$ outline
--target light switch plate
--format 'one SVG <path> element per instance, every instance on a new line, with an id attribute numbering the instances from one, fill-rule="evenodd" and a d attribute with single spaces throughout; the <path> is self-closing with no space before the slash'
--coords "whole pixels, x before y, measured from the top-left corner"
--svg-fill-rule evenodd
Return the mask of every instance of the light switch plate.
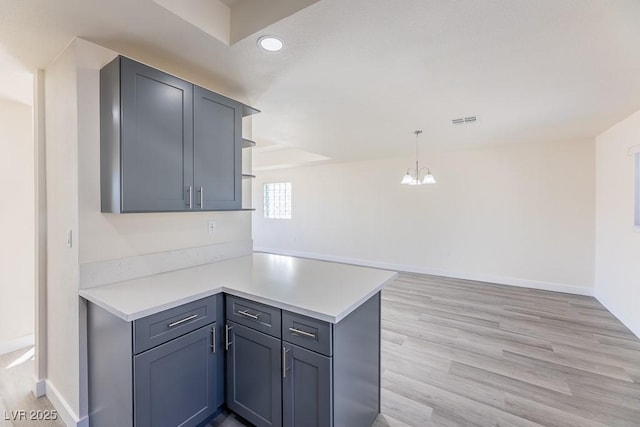
<path id="1" fill-rule="evenodd" d="M 216 221 L 212 220 L 209 220 L 208 223 L 208 233 L 211 234 L 215 233 L 216 229 Z"/>

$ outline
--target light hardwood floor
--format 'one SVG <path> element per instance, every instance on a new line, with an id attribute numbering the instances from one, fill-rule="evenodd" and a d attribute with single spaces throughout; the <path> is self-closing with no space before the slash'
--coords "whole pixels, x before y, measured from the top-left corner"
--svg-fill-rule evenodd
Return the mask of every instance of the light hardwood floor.
<path id="1" fill-rule="evenodd" d="M 382 412 L 375 426 L 415 426 L 640 426 L 640 341 L 594 298 L 431 276 L 404 273 L 383 292 L 382 315 Z"/>
<path id="2" fill-rule="evenodd" d="M 396 281 L 382 293 L 382 412 L 374 427 L 397 426 L 640 426 L 640 340 L 629 331 L 594 298 L 416 274 L 401 273 Z M 32 366 L 25 362 L 20 368 L 0 371 L 0 398 L 8 408 L 27 409 L 49 407 L 46 400 L 33 398 L 29 391 Z M 235 427 L 244 425 L 232 415 L 221 415 L 210 426 Z M 4 369 L 20 353 L 0 357 L 0 368 Z"/>
<path id="3" fill-rule="evenodd" d="M 46 421 L 37 421 L 29 418 L 33 415 L 45 414 L 50 415 L 54 408 L 46 397 L 38 399 L 31 393 L 32 379 L 34 369 L 31 348 L 26 348 L 8 354 L 0 355 L 0 427 L 27 426 L 58 427 L 65 427 L 61 419 Z M 20 419 L 17 411 L 26 411 L 25 415 L 26 419 Z M 29 411 L 41 411 L 31 415 Z M 11 421 L 16 416 L 17 420 Z"/>

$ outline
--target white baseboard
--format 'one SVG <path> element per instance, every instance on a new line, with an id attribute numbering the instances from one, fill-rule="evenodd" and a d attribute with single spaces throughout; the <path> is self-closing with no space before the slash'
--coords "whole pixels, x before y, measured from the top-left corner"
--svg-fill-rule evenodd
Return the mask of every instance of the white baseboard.
<path id="1" fill-rule="evenodd" d="M 6 354 L 20 349 L 34 345 L 34 334 L 30 334 L 13 340 L 7 341 L 0 341 L 0 355 Z"/>
<path id="2" fill-rule="evenodd" d="M 600 291 L 595 293 L 595 297 L 602 305 L 631 331 L 636 337 L 640 338 L 640 321 L 638 317 L 631 314 L 633 314 L 621 309 L 610 297 L 610 296 L 600 290 Z"/>
<path id="3" fill-rule="evenodd" d="M 350 258 L 317 253 L 287 250 L 273 248 L 259 247 L 254 247 L 254 252 L 263 252 L 329 261 L 385 269 L 389 270 L 432 275 L 500 284 L 521 287 L 580 295 L 593 296 L 594 292 L 592 288 L 587 288 L 574 285 L 517 278 L 502 276 L 450 271 L 425 267 L 366 260 Z"/>
<path id="4" fill-rule="evenodd" d="M 46 380 L 46 395 L 49 400 L 58 413 L 60 419 L 64 422 L 67 427 L 89 427 L 89 419 L 87 416 L 80 419 L 67 402 L 53 385 L 50 381 Z"/>
<path id="5" fill-rule="evenodd" d="M 37 399 L 46 395 L 46 380 L 42 379 L 35 379 L 35 377 L 32 386 L 32 392 Z"/>

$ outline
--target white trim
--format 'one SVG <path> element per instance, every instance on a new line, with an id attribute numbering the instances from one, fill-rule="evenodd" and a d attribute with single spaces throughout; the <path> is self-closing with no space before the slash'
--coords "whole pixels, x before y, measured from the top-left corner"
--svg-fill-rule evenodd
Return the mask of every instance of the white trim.
<path id="1" fill-rule="evenodd" d="M 89 417 L 84 417 L 81 419 L 77 416 L 68 403 L 61 395 L 48 379 L 46 381 L 46 396 L 58 413 L 60 419 L 64 422 L 67 427 L 89 427 Z"/>
<path id="2" fill-rule="evenodd" d="M 604 294 L 600 288 L 595 294 L 595 297 L 601 304 L 633 333 L 636 337 L 640 338 L 640 320 L 631 318 L 625 310 L 619 310 L 617 304 L 609 302 L 605 293 Z"/>
<path id="3" fill-rule="evenodd" d="M 634 190 L 635 194 L 634 201 L 635 206 L 634 209 L 634 225 L 637 230 L 640 226 L 640 152 L 635 153 L 635 181 Z"/>
<path id="4" fill-rule="evenodd" d="M 35 397 L 39 398 L 45 396 L 46 394 L 46 380 L 42 379 L 35 379 L 34 377 L 34 381 L 32 385 L 32 390 L 31 390 Z"/>
<path id="5" fill-rule="evenodd" d="M 34 143 L 34 201 L 35 205 L 34 228 L 34 261 L 35 281 L 34 285 L 35 305 L 35 349 L 34 372 L 36 382 L 33 391 L 36 396 L 40 397 L 47 393 L 44 381 L 47 375 L 47 300 L 46 295 L 47 273 L 47 238 L 46 191 L 46 146 L 45 135 L 46 131 L 45 116 L 45 73 L 43 69 L 34 70 L 33 111 Z"/>
<path id="6" fill-rule="evenodd" d="M 316 259 L 384 269 L 398 271 L 433 275 L 507 285 L 574 294 L 578 295 L 593 296 L 594 292 L 593 288 L 587 288 L 569 284 L 531 280 L 505 276 L 489 275 L 479 273 L 457 272 L 412 265 L 397 264 L 344 257 L 322 254 L 318 253 L 260 247 L 254 247 L 254 252 L 262 252 Z"/>
<path id="7" fill-rule="evenodd" d="M 34 334 L 30 334 L 13 340 L 7 341 L 0 341 L 0 355 L 6 354 L 27 347 L 34 345 Z"/>

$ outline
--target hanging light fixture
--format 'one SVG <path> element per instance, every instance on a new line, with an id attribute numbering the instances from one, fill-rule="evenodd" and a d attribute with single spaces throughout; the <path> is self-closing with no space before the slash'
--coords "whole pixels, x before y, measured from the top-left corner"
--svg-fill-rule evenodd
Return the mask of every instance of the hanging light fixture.
<path id="1" fill-rule="evenodd" d="M 437 183 L 435 179 L 428 168 L 424 168 L 420 169 L 419 165 L 418 154 L 418 140 L 419 136 L 422 132 L 421 130 L 417 130 L 413 132 L 416 136 L 416 165 L 415 169 L 409 168 L 404 176 L 401 181 L 401 184 L 412 185 L 433 184 Z M 424 170 L 426 172 L 422 177 L 420 177 Z"/>

